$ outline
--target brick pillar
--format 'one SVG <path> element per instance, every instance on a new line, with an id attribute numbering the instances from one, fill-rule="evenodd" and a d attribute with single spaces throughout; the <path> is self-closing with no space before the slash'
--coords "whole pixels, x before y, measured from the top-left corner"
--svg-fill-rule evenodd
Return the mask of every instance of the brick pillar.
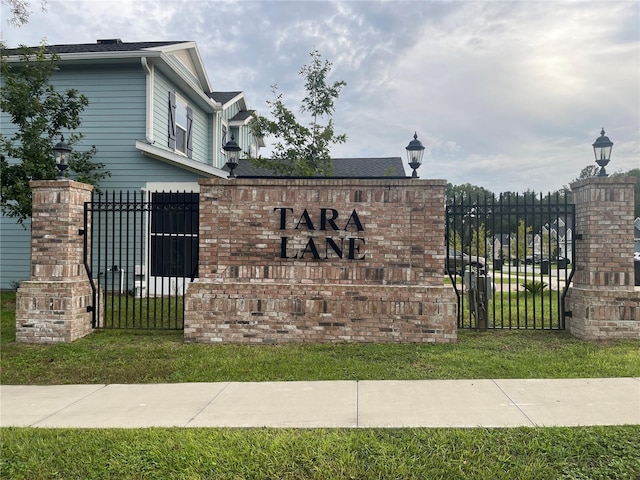
<path id="1" fill-rule="evenodd" d="M 86 308 L 92 304 L 92 290 L 84 267 L 83 254 L 84 237 L 79 233 L 84 226 L 84 202 L 90 201 L 92 186 L 69 180 L 32 181 L 31 263 L 30 280 L 21 283 L 17 291 L 16 308 L 16 341 L 26 343 L 46 343 L 71 342 L 86 335 L 92 331 L 91 323 L 92 315 Z"/>
<path id="2" fill-rule="evenodd" d="M 575 233 L 582 238 L 576 239 L 575 271 L 573 283 L 568 293 L 566 309 L 573 315 L 568 320 L 568 328 L 572 334 L 583 339 L 640 338 L 640 292 L 634 288 L 633 235 L 634 191 L 635 177 L 593 177 L 575 182 L 571 186 L 576 207 L 576 218 Z"/>

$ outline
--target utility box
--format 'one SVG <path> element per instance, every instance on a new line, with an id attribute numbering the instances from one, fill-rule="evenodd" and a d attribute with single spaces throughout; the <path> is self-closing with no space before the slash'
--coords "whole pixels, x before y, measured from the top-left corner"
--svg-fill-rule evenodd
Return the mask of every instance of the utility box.
<path id="1" fill-rule="evenodd" d="M 488 320 L 489 302 L 492 297 L 492 283 L 486 274 L 479 274 L 474 270 L 466 270 L 464 273 L 464 286 L 466 287 L 470 310 L 476 319 L 476 328 L 484 330 L 488 329 Z"/>

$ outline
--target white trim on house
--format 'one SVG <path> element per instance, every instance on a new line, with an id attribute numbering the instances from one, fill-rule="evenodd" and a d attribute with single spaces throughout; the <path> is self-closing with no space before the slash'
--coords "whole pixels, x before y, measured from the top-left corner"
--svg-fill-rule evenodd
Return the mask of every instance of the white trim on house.
<path id="1" fill-rule="evenodd" d="M 145 106 L 146 114 L 146 141 L 151 144 L 154 142 L 154 96 L 155 74 L 155 70 L 154 66 L 149 64 L 146 57 L 141 57 L 141 63 L 146 73 L 146 96 L 145 100 L 146 104 Z"/>
<path id="2" fill-rule="evenodd" d="M 242 101 L 241 105 L 241 109 L 247 109 L 246 100 L 244 93 L 245 92 L 239 92 L 238 94 L 228 101 L 223 105 L 223 109 L 225 109 L 229 107 L 237 102 L 241 100 Z"/>
<path id="3" fill-rule="evenodd" d="M 171 152 L 165 149 L 151 145 L 141 141 L 136 141 L 136 148 L 146 155 L 159 160 L 202 175 L 208 177 L 216 177 L 227 178 L 229 173 L 221 169 L 188 158 L 180 154 Z"/>
<path id="4" fill-rule="evenodd" d="M 143 190 L 149 192 L 190 192 L 199 193 L 199 183 L 195 182 L 166 182 L 147 182 Z"/>

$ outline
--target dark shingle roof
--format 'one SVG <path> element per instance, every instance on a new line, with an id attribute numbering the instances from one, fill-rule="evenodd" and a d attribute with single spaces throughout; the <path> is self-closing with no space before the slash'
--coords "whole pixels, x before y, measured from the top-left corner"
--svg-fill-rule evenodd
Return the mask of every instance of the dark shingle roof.
<path id="1" fill-rule="evenodd" d="M 225 104 L 242 93 L 241 91 L 235 91 L 231 92 L 211 92 L 209 95 L 212 99 L 224 105 Z"/>
<path id="2" fill-rule="evenodd" d="M 235 122 L 235 121 L 239 122 L 243 122 L 252 116 L 251 112 L 250 112 L 246 110 L 240 110 L 234 117 L 230 119 L 230 121 Z"/>
<path id="3" fill-rule="evenodd" d="M 334 159 L 334 173 L 336 176 L 355 177 L 360 177 L 364 176 L 369 177 L 400 176 L 406 176 L 401 157 L 385 157 L 383 158 L 338 158 Z"/>
<path id="4" fill-rule="evenodd" d="M 337 158 L 333 159 L 334 177 L 351 177 L 355 178 L 370 177 L 406 177 L 402 160 L 400 157 L 387 157 L 383 158 Z M 275 175 L 270 171 L 256 167 L 246 160 L 240 160 L 239 164 L 234 173 L 238 176 L 261 176 L 270 177 Z"/>
<path id="5" fill-rule="evenodd" d="M 174 41 L 152 42 L 123 42 L 119 39 L 108 39 L 106 40 L 99 40 L 95 43 L 87 44 L 48 45 L 46 47 L 47 52 L 60 54 L 77 53 L 92 53 L 128 51 L 134 51 L 183 43 L 187 43 L 189 41 Z M 4 55 L 14 55 L 18 54 L 18 49 L 6 49 Z"/>

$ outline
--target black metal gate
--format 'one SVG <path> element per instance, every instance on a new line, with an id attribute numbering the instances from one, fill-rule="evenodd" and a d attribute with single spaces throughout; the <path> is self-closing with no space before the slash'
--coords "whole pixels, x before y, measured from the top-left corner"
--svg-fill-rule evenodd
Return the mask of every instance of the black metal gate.
<path id="1" fill-rule="evenodd" d="M 184 329 L 184 306 L 183 299 L 187 286 L 198 274 L 198 193 L 188 192 L 147 192 L 133 191 L 93 194 L 91 202 L 85 202 L 84 219 L 85 235 L 84 260 L 93 291 L 93 328 L 160 329 Z"/>
<path id="2" fill-rule="evenodd" d="M 564 194 L 540 195 L 501 194 L 498 198 L 493 196 L 454 198 L 446 208 L 446 252 L 445 267 L 458 297 L 458 327 L 482 329 L 565 329 L 565 297 L 574 272 L 575 246 L 575 207 Z"/>

